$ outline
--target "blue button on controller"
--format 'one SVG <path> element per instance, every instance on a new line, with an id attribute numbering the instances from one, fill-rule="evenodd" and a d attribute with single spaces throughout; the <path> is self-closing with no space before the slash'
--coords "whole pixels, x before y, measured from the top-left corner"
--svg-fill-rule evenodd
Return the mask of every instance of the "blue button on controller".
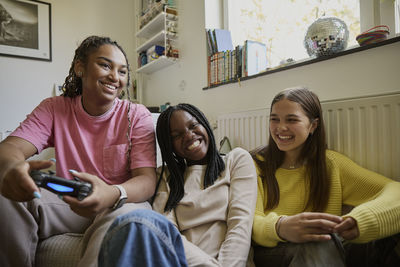
<path id="1" fill-rule="evenodd" d="M 74 189 L 73 188 L 61 185 L 52 183 L 47 183 L 47 186 L 59 192 L 73 192 Z"/>

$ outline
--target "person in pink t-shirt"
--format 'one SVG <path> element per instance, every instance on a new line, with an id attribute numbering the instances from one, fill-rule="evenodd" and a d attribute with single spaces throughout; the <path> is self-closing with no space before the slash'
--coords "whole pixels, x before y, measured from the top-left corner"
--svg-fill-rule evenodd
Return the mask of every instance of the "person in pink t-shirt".
<path id="1" fill-rule="evenodd" d="M 116 42 L 106 37 L 90 36 L 84 40 L 76 50 L 69 73 L 65 80 L 62 96 L 51 97 L 43 100 L 9 137 L 0 144 L 0 213 L 3 218 L 0 222 L 0 266 L 33 266 L 38 242 L 51 236 L 68 232 L 77 233 L 84 233 L 82 258 L 79 263 L 80 266 L 95 266 L 101 241 L 107 228 L 117 216 L 136 209 L 152 209 L 147 201 L 154 193 L 156 181 L 156 147 L 153 120 L 150 112 L 142 105 L 117 98 L 123 90 L 129 88 L 129 66 L 125 52 Z M 54 147 L 56 159 L 56 175 L 69 179 L 78 178 L 92 185 L 92 193 L 82 200 L 69 196 L 60 196 L 37 186 L 29 174 L 31 170 L 37 170 L 50 167 L 53 163 L 46 160 L 26 161 L 30 157 L 48 147 Z"/>

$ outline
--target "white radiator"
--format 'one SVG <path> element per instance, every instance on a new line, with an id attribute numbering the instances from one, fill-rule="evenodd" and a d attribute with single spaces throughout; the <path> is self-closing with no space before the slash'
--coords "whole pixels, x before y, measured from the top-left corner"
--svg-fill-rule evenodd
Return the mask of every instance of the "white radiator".
<path id="1" fill-rule="evenodd" d="M 269 134 L 268 130 L 269 120 L 269 109 L 258 109 L 249 111 L 237 112 L 218 116 L 217 123 L 217 140 L 222 140 L 224 136 L 228 137 L 231 143 L 232 147 L 241 147 L 249 151 L 259 146 L 267 144 Z"/>
<path id="2" fill-rule="evenodd" d="M 328 148 L 343 153 L 362 166 L 386 176 L 400 181 L 400 92 L 392 94 L 322 102 L 323 114 L 326 130 Z M 225 136 L 229 138 L 233 147 L 241 147 L 248 150 L 267 144 L 268 138 L 269 108 L 220 115 L 217 120 L 217 140 L 221 140 Z"/>

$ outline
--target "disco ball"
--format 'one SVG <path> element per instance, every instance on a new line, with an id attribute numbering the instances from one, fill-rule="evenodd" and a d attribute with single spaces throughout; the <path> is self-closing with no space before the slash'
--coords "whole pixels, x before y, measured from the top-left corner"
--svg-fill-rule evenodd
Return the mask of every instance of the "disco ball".
<path id="1" fill-rule="evenodd" d="M 337 18 L 333 17 L 325 17 L 317 20 L 308 27 L 304 41 L 304 45 L 307 50 L 308 56 L 328 56 L 343 50 L 347 47 L 347 45 L 349 34 L 346 24 L 341 20 Z"/>

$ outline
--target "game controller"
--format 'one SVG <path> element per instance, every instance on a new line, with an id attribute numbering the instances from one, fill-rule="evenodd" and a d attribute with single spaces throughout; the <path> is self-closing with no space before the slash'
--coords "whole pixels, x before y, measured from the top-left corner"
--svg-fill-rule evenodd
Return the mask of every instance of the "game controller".
<path id="1" fill-rule="evenodd" d="M 75 197 L 79 200 L 83 200 L 86 197 L 91 194 L 92 190 L 92 186 L 90 183 L 84 182 L 77 178 L 73 178 L 76 180 L 70 180 L 63 178 L 55 176 L 53 171 L 49 171 L 48 173 L 37 170 L 31 170 L 30 175 L 34 181 L 37 186 L 44 188 L 59 195 L 67 195 Z"/>

